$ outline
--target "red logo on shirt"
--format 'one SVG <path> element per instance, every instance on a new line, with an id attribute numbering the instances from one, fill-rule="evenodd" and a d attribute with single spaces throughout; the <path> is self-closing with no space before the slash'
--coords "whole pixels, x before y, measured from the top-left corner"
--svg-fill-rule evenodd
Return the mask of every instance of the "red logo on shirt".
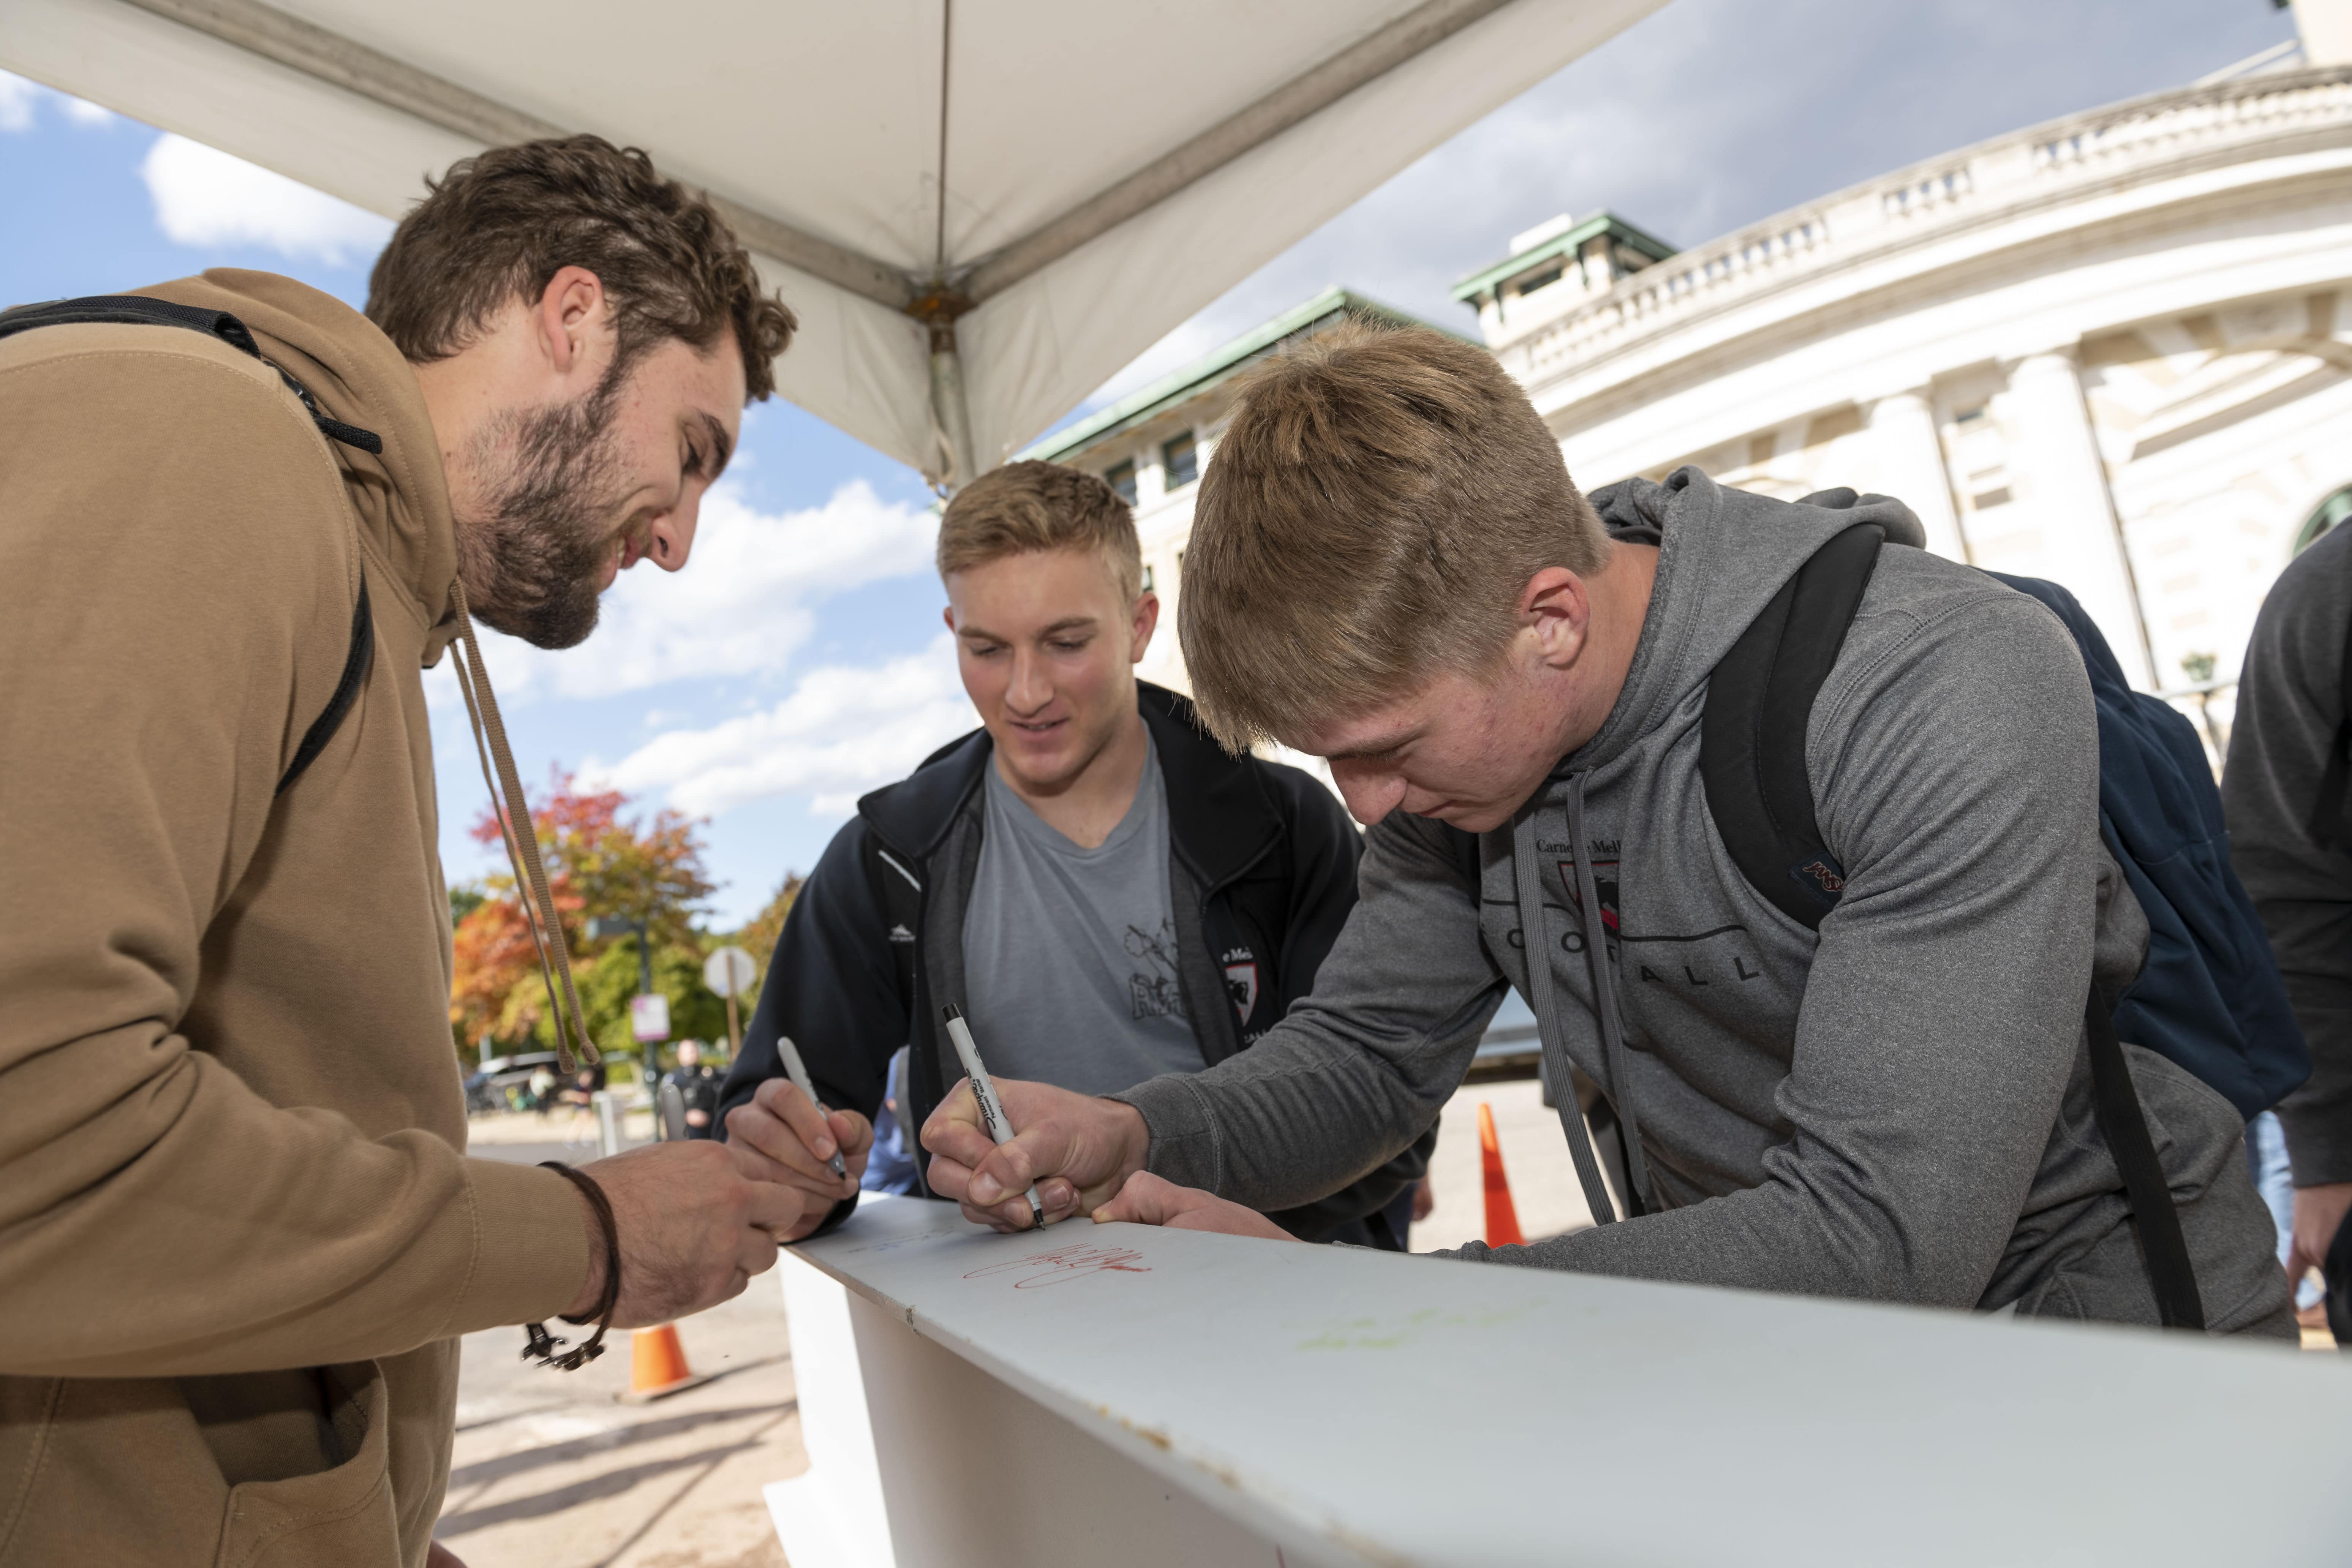
<path id="1" fill-rule="evenodd" d="M 1245 1024 L 1253 1012 L 1258 993 L 1258 965 L 1255 962 L 1227 963 L 1223 969 L 1229 994 L 1236 1007 L 1240 1020 Z"/>

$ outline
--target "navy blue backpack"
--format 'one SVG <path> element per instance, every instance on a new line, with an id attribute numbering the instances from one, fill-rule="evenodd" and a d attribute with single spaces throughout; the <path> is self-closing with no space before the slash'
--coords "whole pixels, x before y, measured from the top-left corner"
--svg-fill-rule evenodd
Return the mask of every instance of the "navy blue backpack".
<path id="1" fill-rule="evenodd" d="M 2259 916 L 2230 863 L 2219 794 L 2193 727 L 2164 700 L 2132 690 L 2101 632 L 2068 590 L 2045 580 L 1987 574 L 2050 607 L 2079 644 L 2093 689 L 2099 734 L 2101 830 L 2152 928 L 2143 971 L 2118 996 L 2088 995 L 2085 1005 L 2098 1122 L 2123 1178 L 2139 1228 L 2161 1319 L 2167 1326 L 2202 1328 L 2202 1311 L 2179 1223 L 2118 1043 L 2125 1039 L 2165 1056 L 2224 1094 L 2248 1119 L 2274 1104 L 2310 1076 L 2310 1059 Z M 1885 541 L 1876 524 L 1858 524 L 1830 540 L 1784 586 L 1713 671 L 1702 726 L 1701 771 L 1712 816 L 1730 855 L 1757 890 L 1792 918 L 1815 930 L 1843 893 L 1844 871 L 1820 835 L 1803 752 L 1811 704 L 1837 657 Z M 1851 490 L 1807 497 L 1811 505 L 1852 506 Z"/>
<path id="2" fill-rule="evenodd" d="M 2057 615 L 2081 647 L 2093 689 L 2100 739 L 2101 829 L 2152 928 L 2145 967 L 2115 1004 L 2114 1023 L 2118 1037 L 2163 1055 L 2225 1095 L 2249 1121 L 2307 1080 L 2312 1065 L 2264 929 L 2230 860 L 2221 805 L 2203 748 L 2188 719 L 2158 697 L 2132 690 L 2102 633 L 2069 591 L 2051 582 L 1995 573 L 1987 574 L 2039 600 Z"/>

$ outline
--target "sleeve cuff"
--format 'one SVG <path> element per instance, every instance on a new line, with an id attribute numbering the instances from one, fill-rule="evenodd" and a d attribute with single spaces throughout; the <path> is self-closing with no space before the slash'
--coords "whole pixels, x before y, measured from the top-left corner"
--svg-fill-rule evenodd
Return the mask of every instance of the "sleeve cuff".
<path id="1" fill-rule="evenodd" d="M 1190 1074 L 1166 1074 L 1106 1098 L 1131 1106 L 1142 1115 L 1150 1135 L 1144 1169 L 1174 1184 L 1215 1193 L 1222 1176 L 1221 1143 L 1212 1110 Z"/>
<path id="2" fill-rule="evenodd" d="M 469 1157 L 466 1162 L 477 1226 L 477 1255 L 469 1283 L 451 1314 L 446 1333 L 545 1321 L 562 1312 L 579 1295 L 590 1268 L 590 1239 L 582 1197 L 563 1175 L 538 1167 Z"/>

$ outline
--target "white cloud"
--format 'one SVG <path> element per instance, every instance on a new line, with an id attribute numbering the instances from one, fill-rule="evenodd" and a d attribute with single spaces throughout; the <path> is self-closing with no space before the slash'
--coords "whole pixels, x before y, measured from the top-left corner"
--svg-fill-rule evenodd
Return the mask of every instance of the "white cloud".
<path id="1" fill-rule="evenodd" d="M 824 667 L 807 673 L 786 700 L 766 710 L 727 721 L 705 730 L 669 731 L 609 766 L 592 761 L 581 772 L 593 787 L 621 789 L 639 795 L 661 791 L 665 804 L 696 815 L 715 815 L 761 798 L 806 795 L 819 815 L 845 816 L 860 795 L 908 773 L 933 749 L 976 725 L 976 717 L 960 684 L 951 639 L 942 633 L 926 650 L 872 668 Z"/>
<path id="2" fill-rule="evenodd" d="M 483 642 L 494 689 L 502 701 L 518 704 L 541 697 L 599 698 L 681 680 L 780 674 L 814 629 L 814 605 L 833 594 L 929 567 L 938 520 L 929 506 L 883 501 L 861 479 L 840 486 L 824 506 L 774 516 L 756 512 L 724 485 L 704 500 L 688 563 L 676 574 L 643 563 L 624 575 L 605 597 L 599 628 L 578 648 L 551 652 L 485 631 Z"/>
<path id="3" fill-rule="evenodd" d="M 159 137 L 140 167 L 154 205 L 157 225 L 169 239 L 188 246 L 256 245 L 272 248 L 291 258 L 310 258 L 336 266 L 369 256 L 387 240 L 394 226 L 391 221 L 225 153 L 169 132 Z"/>
<path id="4" fill-rule="evenodd" d="M 30 130 L 35 121 L 35 106 L 47 90 L 36 84 L 5 72 L 0 72 L 0 132 L 16 132 Z"/>

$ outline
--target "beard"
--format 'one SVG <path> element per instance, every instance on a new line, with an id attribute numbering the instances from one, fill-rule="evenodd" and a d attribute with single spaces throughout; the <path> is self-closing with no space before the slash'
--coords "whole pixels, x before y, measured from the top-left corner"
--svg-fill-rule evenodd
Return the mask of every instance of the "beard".
<path id="1" fill-rule="evenodd" d="M 612 416 L 619 376 L 614 375 L 579 403 L 500 413 L 468 447 L 464 466 L 474 497 L 456 516 L 459 570 L 475 618 L 506 634 L 551 650 L 571 647 L 587 638 L 598 622 L 603 574 L 616 547 L 627 490 Z"/>

